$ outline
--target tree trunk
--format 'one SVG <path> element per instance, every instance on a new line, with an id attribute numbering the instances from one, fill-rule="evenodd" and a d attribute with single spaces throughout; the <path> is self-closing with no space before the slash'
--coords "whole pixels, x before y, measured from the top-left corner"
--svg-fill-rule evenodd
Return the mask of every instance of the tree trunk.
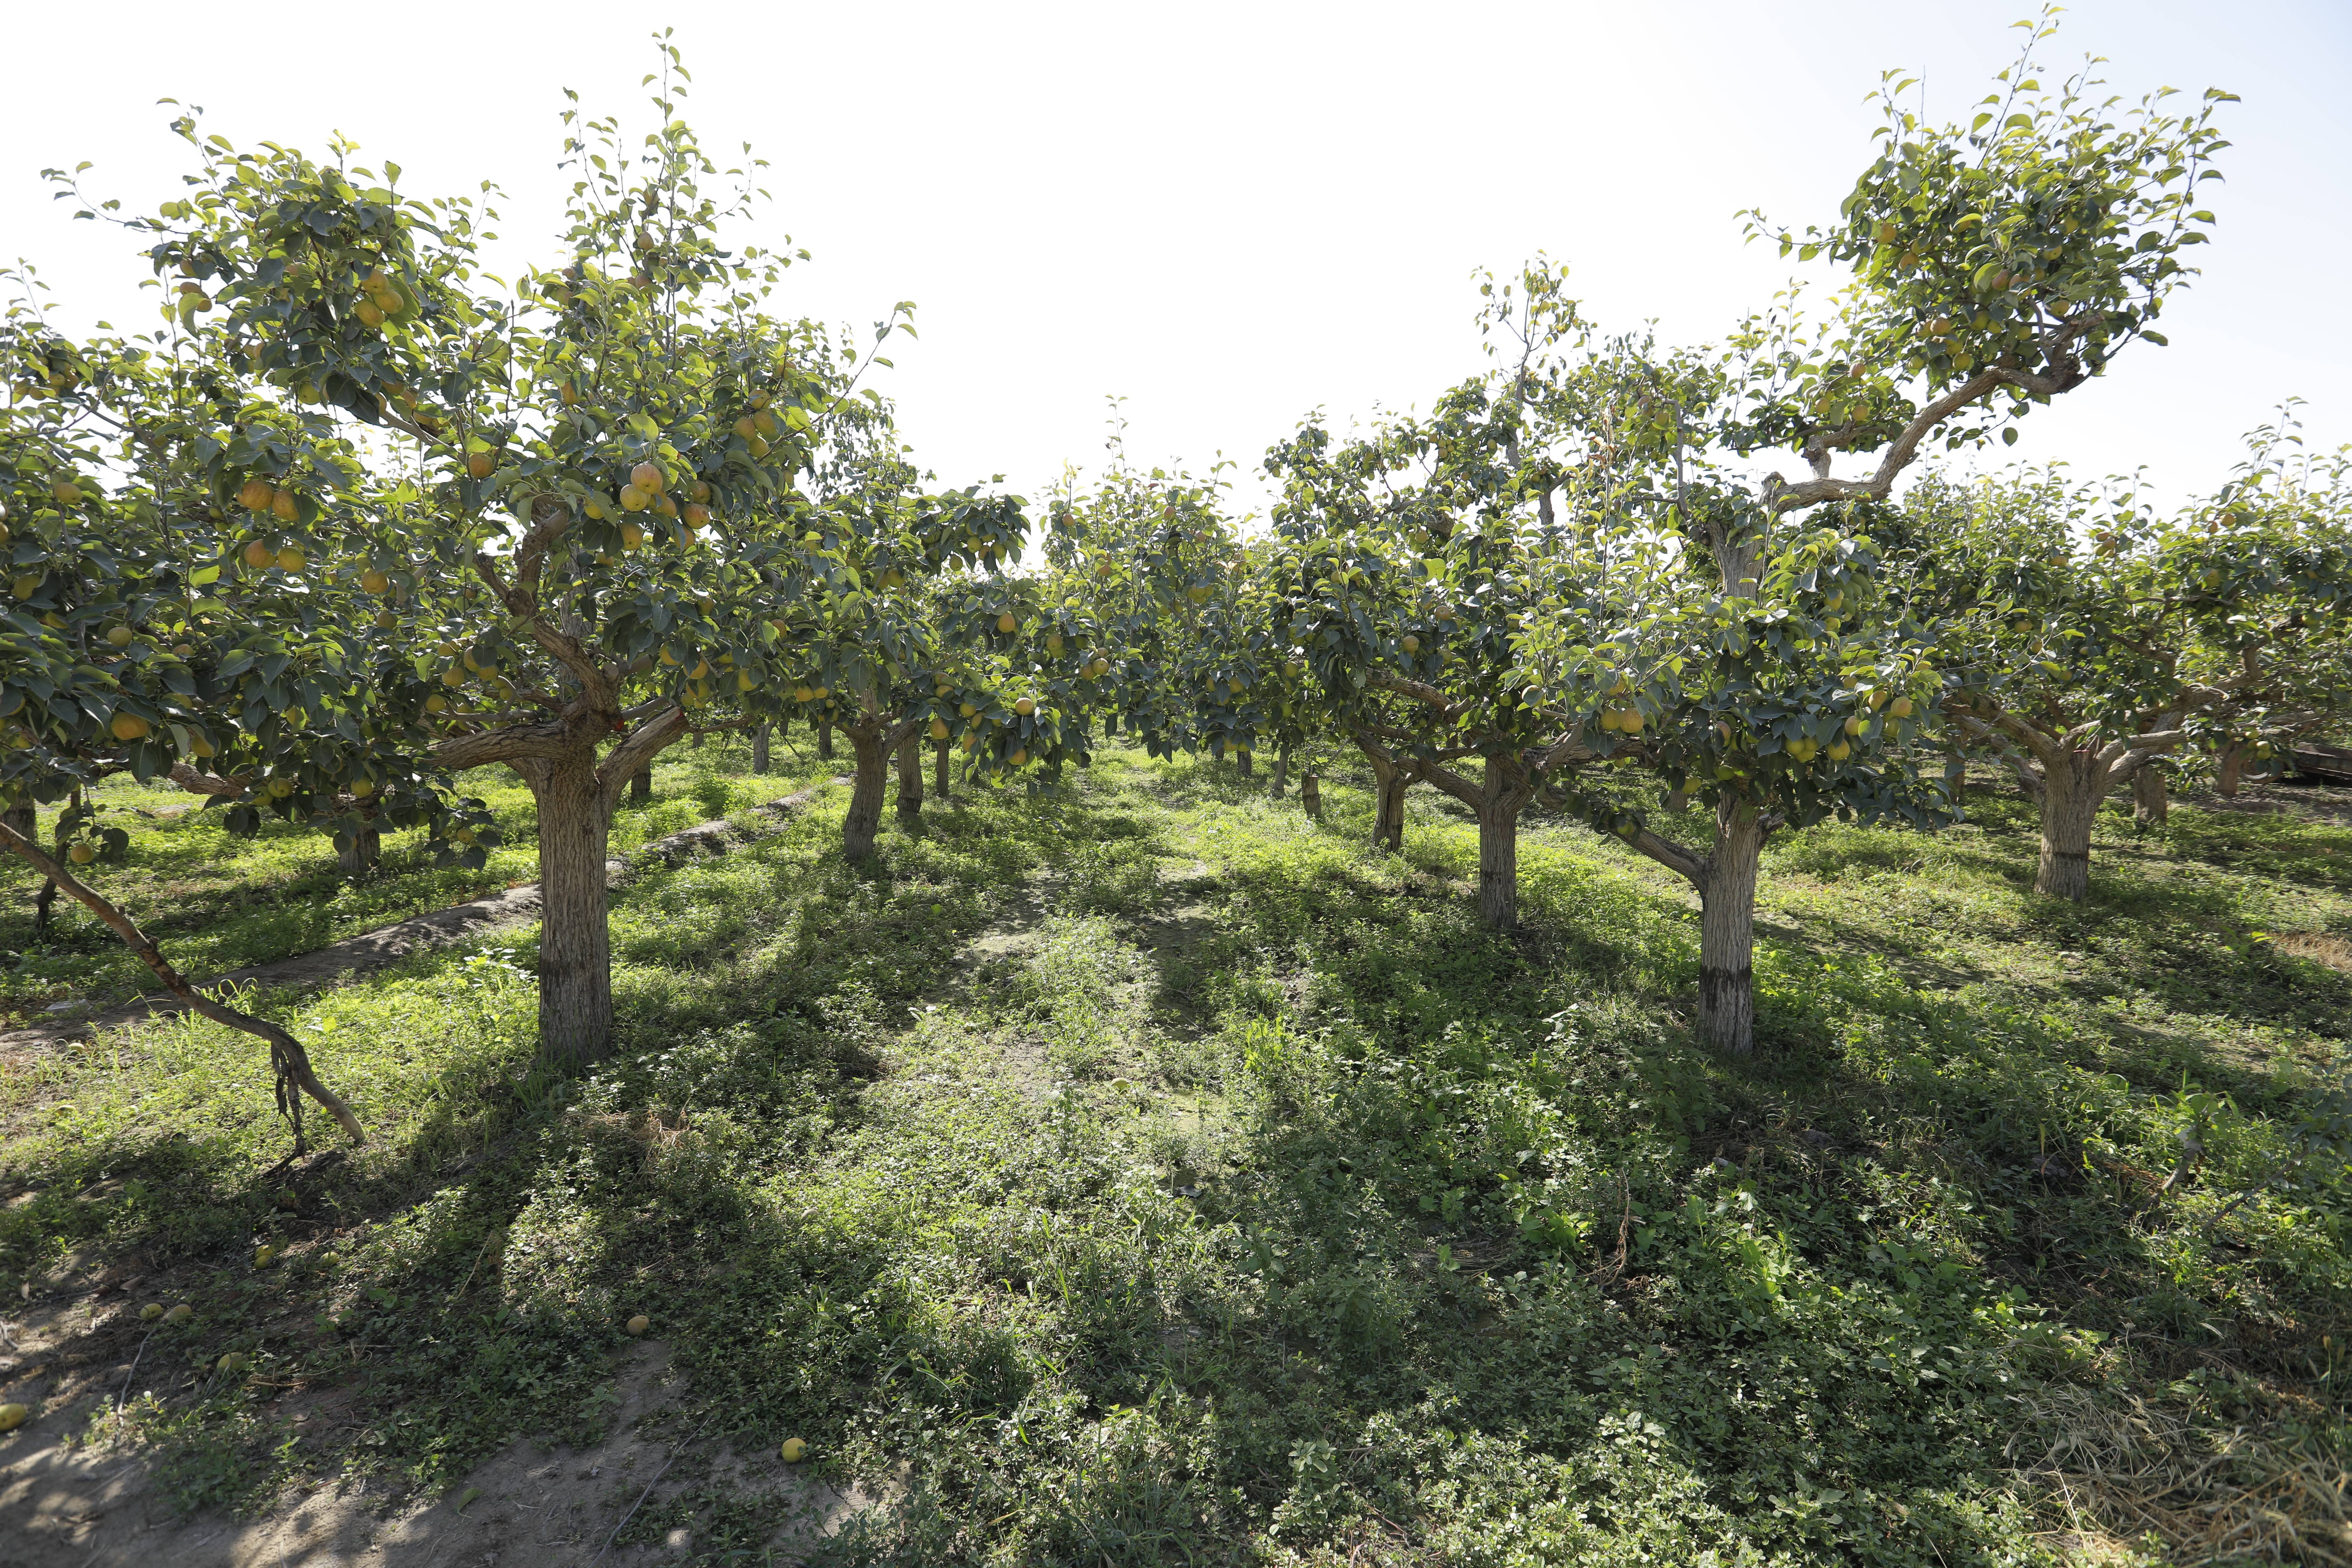
<path id="1" fill-rule="evenodd" d="M 911 730 L 897 747 L 898 782 L 897 811 L 903 822 L 913 822 L 919 818 L 923 801 L 923 784 L 919 742 Z"/>
<path id="2" fill-rule="evenodd" d="M 763 723 L 755 728 L 752 735 L 751 769 L 753 775 L 764 775 L 771 771 L 771 725 Z"/>
<path id="3" fill-rule="evenodd" d="M 651 798 L 651 770 L 649 766 L 636 772 L 631 775 L 629 785 L 629 799 L 632 804 L 644 804 Z"/>
<path id="4" fill-rule="evenodd" d="M 2132 777 L 2135 821 L 2141 827 L 2160 827 L 2166 825 L 2168 815 L 2168 790 L 2164 772 L 2150 763 L 2142 766 Z"/>
<path id="5" fill-rule="evenodd" d="M 368 819 L 363 818 L 362 825 L 337 842 L 339 868 L 345 877 L 357 879 L 373 872 L 381 861 L 381 831 L 364 824 Z"/>
<path id="6" fill-rule="evenodd" d="M 2221 797 L 2233 799 L 2238 795 L 2246 756 L 2245 752 L 2241 747 L 2231 746 L 2222 750 L 2218 761 L 2216 788 Z"/>
<path id="7" fill-rule="evenodd" d="M 693 749 L 699 750 L 704 745 L 704 731 L 698 728 L 692 732 L 690 744 Z"/>
<path id="8" fill-rule="evenodd" d="M 821 720 L 816 724 L 818 742 L 817 748 L 819 759 L 831 762 L 835 756 L 833 739 L 833 726 L 831 721 Z"/>
<path id="9" fill-rule="evenodd" d="M 855 757 L 853 793 L 844 828 L 844 851 L 845 858 L 855 864 L 873 856 L 887 788 L 888 761 L 879 731 L 854 727 L 847 731 Z"/>
<path id="10" fill-rule="evenodd" d="M 2096 810 L 2105 792 L 2107 768 L 2094 752 L 2077 750 L 2065 753 L 2058 766 L 2044 766 L 2040 861 L 2034 886 L 2035 893 L 2078 902 L 2087 900 L 2090 843 Z"/>
<path id="11" fill-rule="evenodd" d="M 1246 750 L 1238 750 L 1235 754 L 1237 771 L 1240 776 L 1245 779 L 1253 776 L 1254 767 L 1252 753 Z"/>
<path id="12" fill-rule="evenodd" d="M 1490 759 L 1486 765 L 1484 786 L 1476 812 L 1479 829 L 1479 901 L 1481 924 L 1490 930 L 1509 931 L 1517 925 L 1517 820 L 1528 798 L 1506 768 Z"/>
<path id="13" fill-rule="evenodd" d="M 1507 931 L 1516 928 L 1517 903 L 1517 826 L 1519 811 L 1517 805 L 1491 801 L 1479 811 L 1479 905 L 1481 924 L 1490 930 Z"/>
<path id="14" fill-rule="evenodd" d="M 1311 771 L 1302 773 L 1300 787 L 1300 799 L 1303 812 L 1309 817 L 1319 821 L 1322 816 L 1322 804 L 1319 789 L 1319 776 Z"/>
<path id="15" fill-rule="evenodd" d="M 1404 795 L 1407 781 L 1402 772 L 1385 757 L 1376 753 L 1369 753 L 1376 781 L 1376 812 L 1371 831 L 1371 844 L 1374 848 L 1400 853 L 1404 823 Z"/>
<path id="16" fill-rule="evenodd" d="M 1767 834 L 1754 806 L 1726 795 L 1719 802 L 1715 843 L 1703 870 L 1699 1013 L 1701 1032 L 1713 1047 L 1743 1057 L 1753 1049 L 1754 988 L 1752 973 L 1754 906 L 1760 851 Z"/>
<path id="17" fill-rule="evenodd" d="M 943 804 L 949 800 L 950 793 L 950 746 L 949 741 L 935 742 L 934 779 L 934 795 Z"/>
<path id="18" fill-rule="evenodd" d="M 606 862 L 610 814 L 599 794 L 594 756 L 592 752 L 547 761 L 525 776 L 537 799 L 542 920 L 540 947 L 540 1029 L 542 1058 L 577 1071 L 608 1052 L 613 1017 Z"/>
<path id="19" fill-rule="evenodd" d="M 1284 795 L 1286 783 L 1290 756 L 1289 749 L 1286 746 L 1279 750 L 1272 771 L 1270 791 L 1272 796 L 1278 799 Z"/>

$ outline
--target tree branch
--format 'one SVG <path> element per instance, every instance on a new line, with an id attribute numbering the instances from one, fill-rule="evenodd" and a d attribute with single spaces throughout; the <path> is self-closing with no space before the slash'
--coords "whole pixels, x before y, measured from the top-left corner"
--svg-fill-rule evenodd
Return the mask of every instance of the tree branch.
<path id="1" fill-rule="evenodd" d="M 1707 868 L 1707 859 L 1659 836 L 1643 826 L 1630 841 L 1631 847 L 1670 869 L 1683 876 L 1703 893 Z"/>
<path id="2" fill-rule="evenodd" d="M 300 1111 L 295 1090 L 307 1094 L 332 1116 L 354 1143 L 365 1143 L 364 1131 L 349 1107 L 319 1081 L 301 1043 L 278 1026 L 224 1005 L 197 990 L 165 960 L 152 940 L 121 909 L 76 878 L 68 868 L 0 818 L 0 846 L 5 847 L 85 906 L 119 936 L 173 994 L 200 1015 L 268 1042 L 278 1078 L 278 1107 L 294 1124 L 299 1146 L 301 1142 Z"/>
<path id="3" fill-rule="evenodd" d="M 607 808 L 619 798 L 630 777 L 648 764 L 656 754 L 686 731 L 689 725 L 684 708 L 672 701 L 666 709 L 638 722 L 605 756 L 596 772 L 599 795 Z"/>

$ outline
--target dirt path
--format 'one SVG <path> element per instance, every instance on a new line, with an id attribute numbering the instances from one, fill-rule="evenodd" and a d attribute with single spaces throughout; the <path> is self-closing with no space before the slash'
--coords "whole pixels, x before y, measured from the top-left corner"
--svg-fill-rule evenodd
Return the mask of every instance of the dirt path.
<path id="1" fill-rule="evenodd" d="M 104 1394 L 44 1418 L 43 1431 L 0 1469 L 0 1568 L 446 1568 L 486 1563 L 501 1568 L 581 1568 L 598 1563 L 629 1565 L 684 1560 L 698 1548 L 682 1529 L 659 1544 L 604 1547 L 635 1509 L 655 1510 L 690 1487 L 713 1485 L 784 1501 L 787 1521 L 767 1546 L 778 1563 L 793 1562 L 866 1502 L 768 1454 L 741 1456 L 722 1443 L 649 1430 L 684 1389 L 663 1344 L 650 1342 L 614 1369 L 615 1419 L 604 1444 L 578 1450 L 520 1441 L 471 1472 L 462 1485 L 439 1497 L 397 1499 L 362 1481 L 281 1498 L 262 1518 L 240 1521 L 208 1513 L 183 1519 L 156 1485 L 143 1458 L 111 1447 L 71 1442 L 106 1406 Z"/>
<path id="2" fill-rule="evenodd" d="M 379 972 L 413 954 L 537 919 L 541 906 L 539 884 L 523 884 L 488 898 L 404 920 L 314 951 L 242 969 L 201 983 L 209 988 L 226 985 L 308 989 L 347 983 Z M 95 1016 L 0 1032 L 0 1058 L 26 1054 L 153 1016 L 174 1015 L 185 1009 L 175 1000 L 161 993 Z M 624 882 L 635 863 L 673 864 L 693 854 L 722 852 L 736 831 L 729 821 L 716 818 L 643 846 L 630 860 L 616 858 L 606 861 L 608 883 Z M 825 789 L 851 782 L 845 774 L 752 808 L 777 822 L 808 805 Z"/>

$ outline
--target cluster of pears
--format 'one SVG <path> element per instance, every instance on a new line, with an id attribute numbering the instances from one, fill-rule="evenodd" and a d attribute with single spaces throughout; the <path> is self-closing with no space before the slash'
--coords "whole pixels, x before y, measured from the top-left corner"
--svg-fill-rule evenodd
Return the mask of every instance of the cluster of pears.
<path id="1" fill-rule="evenodd" d="M 299 499 L 294 491 L 276 487 L 261 478 L 254 477 L 245 481 L 236 493 L 237 503 L 253 513 L 272 516 L 283 522 L 293 522 L 299 520 Z"/>

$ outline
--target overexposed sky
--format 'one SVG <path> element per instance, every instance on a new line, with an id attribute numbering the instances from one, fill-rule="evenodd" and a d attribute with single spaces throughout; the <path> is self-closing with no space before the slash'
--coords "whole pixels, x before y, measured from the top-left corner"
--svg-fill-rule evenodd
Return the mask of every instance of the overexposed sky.
<path id="1" fill-rule="evenodd" d="M 815 252 L 789 274 L 786 310 L 863 325 L 910 298 L 921 335 L 882 377 L 920 458 L 954 484 L 1001 474 L 1034 499 L 1069 464 L 1101 463 L 1108 396 L 1124 396 L 1129 455 L 1142 462 L 1237 460 L 1246 504 L 1262 452 L 1318 406 L 1338 421 L 1418 404 L 1479 366 L 1472 269 L 1507 270 L 1538 249 L 1568 260 L 1589 316 L 1686 342 L 1712 340 L 1790 276 L 1774 251 L 1744 245 L 1735 213 L 1754 205 L 1790 225 L 1828 220 L 1871 153 L 1878 71 L 1925 68 L 1929 112 L 1960 117 L 2014 52 L 2027 0 L 1886 4 L 1219 5 L 29 5 L 12 19 L 10 90 L 0 98 L 0 256 L 30 258 L 55 287 L 60 327 L 154 319 L 131 236 L 68 219 L 37 174 L 89 158 L 89 188 L 144 209 L 173 194 L 191 151 L 165 130 L 164 95 L 205 106 L 208 131 L 322 151 L 331 130 L 400 164 L 413 195 L 502 185 L 506 256 L 553 262 L 562 87 L 642 132 L 652 29 L 672 26 L 696 79 L 687 111 L 715 154 L 749 141 L 773 163 L 761 239 Z M 2029 418 L 2015 458 L 2066 460 L 2085 475 L 2145 466 L 2168 500 L 2211 488 L 2279 399 L 2300 395 L 2314 445 L 2352 442 L 2352 350 L 2341 320 L 2352 233 L 2352 8 L 2332 0 L 2096 0 L 2070 8 L 2051 63 L 2103 54 L 2114 89 L 2235 90 L 2207 273 L 2166 317 L 2170 349 L 2135 345 L 2098 381 Z"/>

